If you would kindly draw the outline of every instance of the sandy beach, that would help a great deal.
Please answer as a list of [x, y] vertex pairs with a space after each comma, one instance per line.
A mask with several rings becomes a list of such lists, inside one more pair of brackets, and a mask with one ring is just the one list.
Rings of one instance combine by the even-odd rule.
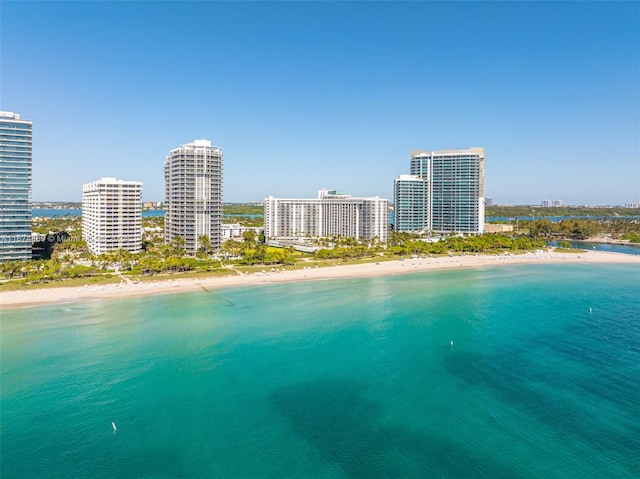
[[634, 255], [594, 251], [589, 251], [582, 253], [558, 253], [552, 252], [530, 253], [518, 255], [479, 255], [451, 256], [436, 258], [418, 258], [352, 265], [339, 265], [320, 268], [305, 267], [297, 264], [296, 269], [277, 269], [265, 266], [264, 272], [239, 275], [230, 271], [229, 277], [195, 278], [142, 282], [135, 284], [88, 285], [83, 287], [64, 287], [19, 291], [0, 292], [0, 306], [4, 308], [84, 301], [88, 300], [120, 298], [199, 290], [203, 288], [210, 290], [215, 288], [277, 283], [402, 274], [435, 270], [523, 264], [580, 263], [620, 263], [637, 264], [640, 268], [640, 255]]

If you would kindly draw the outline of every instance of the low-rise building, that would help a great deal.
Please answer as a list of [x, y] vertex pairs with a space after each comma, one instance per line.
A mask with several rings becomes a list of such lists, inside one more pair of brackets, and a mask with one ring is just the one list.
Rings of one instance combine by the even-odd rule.
[[261, 235], [264, 231], [264, 227], [252, 227], [244, 226], [238, 223], [229, 224], [224, 222], [221, 226], [221, 235], [222, 243], [230, 239], [243, 238], [244, 233], [248, 231], [253, 231], [256, 236]]
[[502, 224], [490, 223], [484, 223], [484, 233], [494, 233], [511, 232], [515, 231], [513, 225]]

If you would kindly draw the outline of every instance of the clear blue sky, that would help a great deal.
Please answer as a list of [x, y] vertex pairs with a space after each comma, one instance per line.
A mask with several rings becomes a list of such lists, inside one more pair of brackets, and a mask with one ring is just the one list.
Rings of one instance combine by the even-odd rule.
[[543, 199], [561, 199], [566, 204], [621, 204], [640, 200], [640, 4], [633, 2], [518, 2], [430, 3], [408, 2], [2, 2], [0, 6], [1, 36], [0, 109], [18, 112], [34, 123], [33, 200], [80, 201], [82, 184], [105, 175], [144, 182], [144, 200], [164, 200], [163, 163], [169, 149], [206, 137], [224, 150], [224, 200], [231, 202], [260, 201], [266, 196], [313, 197], [321, 187], [341, 189], [356, 195], [378, 195], [392, 199], [393, 178], [408, 171], [410, 150], [486, 147], [486, 194], [500, 204], [538, 204]]

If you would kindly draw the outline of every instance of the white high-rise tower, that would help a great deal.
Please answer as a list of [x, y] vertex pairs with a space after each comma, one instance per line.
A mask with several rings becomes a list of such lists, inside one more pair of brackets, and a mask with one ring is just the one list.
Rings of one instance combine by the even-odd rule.
[[120, 249], [135, 253], [141, 252], [142, 247], [142, 205], [141, 201], [142, 183], [135, 181], [127, 181], [119, 179], [103, 177], [93, 182], [83, 185], [82, 206], [82, 226], [83, 236], [88, 248], [95, 256]]
[[221, 243], [222, 196], [222, 178], [223, 156], [221, 147], [212, 146], [210, 141], [202, 139], [180, 146], [170, 151], [165, 161], [165, 242], [169, 243], [177, 236], [184, 238], [184, 247], [189, 254], [195, 254], [199, 247], [199, 237], [204, 236], [208, 237], [213, 248], [219, 250]]

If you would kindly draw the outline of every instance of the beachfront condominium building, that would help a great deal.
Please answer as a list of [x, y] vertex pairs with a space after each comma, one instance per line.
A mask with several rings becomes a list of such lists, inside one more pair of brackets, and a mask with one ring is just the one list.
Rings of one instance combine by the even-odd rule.
[[32, 255], [31, 226], [31, 209], [30, 205], [32, 173], [32, 122], [21, 119], [19, 114], [0, 110], [0, 261], [21, 260], [31, 259]]
[[184, 247], [188, 254], [195, 254], [200, 246], [199, 238], [207, 236], [213, 249], [219, 249], [221, 244], [222, 192], [223, 153], [220, 147], [212, 146], [210, 141], [202, 139], [174, 148], [165, 159], [165, 243], [171, 243], [177, 235], [184, 240]]
[[395, 230], [401, 232], [417, 232], [424, 233], [428, 231], [429, 227], [430, 210], [429, 205], [429, 183], [424, 179], [418, 176], [412, 175], [401, 175], [394, 180], [394, 222]]
[[388, 236], [388, 200], [377, 197], [358, 198], [333, 190], [319, 190], [317, 199], [286, 199], [270, 197], [264, 200], [264, 231], [267, 240], [290, 240], [308, 238], [348, 237], [367, 241], [375, 239], [386, 243]]
[[83, 185], [82, 192], [82, 225], [83, 237], [90, 252], [94, 255], [98, 255], [121, 249], [134, 253], [140, 252], [142, 247], [142, 204], [141, 200], [142, 182], [124, 180], [113, 178], [104, 177]]
[[[484, 148], [471, 148], [462, 150], [416, 151], [411, 152], [410, 169], [411, 176], [423, 179], [426, 183], [426, 199], [423, 203], [418, 197], [414, 202], [405, 201], [395, 207], [395, 215], [401, 218], [411, 215], [411, 211], [420, 212], [420, 206], [414, 203], [424, 204], [424, 227], [426, 231], [438, 233], [468, 233], [479, 234], [483, 232], [484, 220]], [[414, 226], [408, 223], [395, 223], [396, 231], [421, 232], [417, 227], [421, 226], [421, 222], [417, 221]], [[403, 176], [396, 178], [396, 184], [400, 181]]]

